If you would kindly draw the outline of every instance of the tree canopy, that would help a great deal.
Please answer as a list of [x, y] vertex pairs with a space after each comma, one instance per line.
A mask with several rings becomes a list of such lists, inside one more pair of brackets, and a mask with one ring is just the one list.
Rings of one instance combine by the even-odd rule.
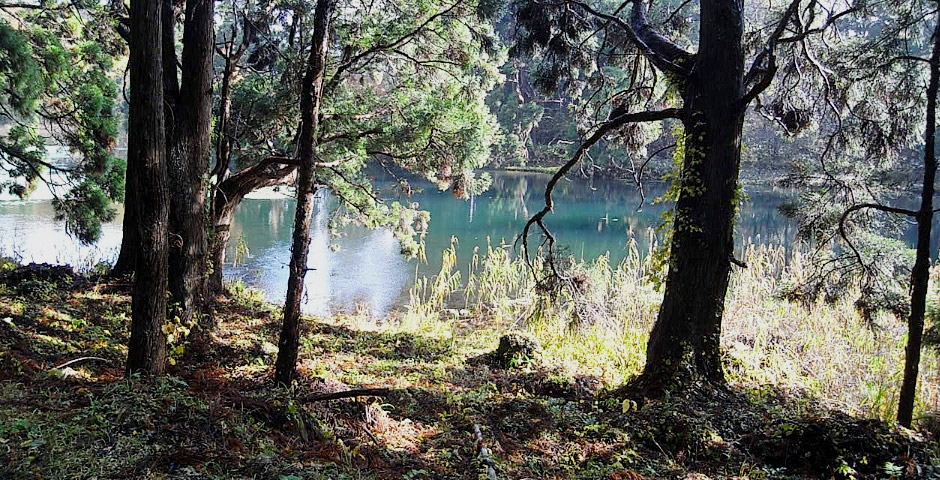
[[[0, 141], [0, 167], [4, 174], [0, 185], [15, 196], [28, 197], [41, 180], [50, 186], [59, 218], [65, 220], [67, 230], [85, 243], [95, 241], [100, 236], [101, 222], [112, 220], [117, 213], [113, 203], [123, 201], [125, 163], [115, 156], [114, 148], [118, 141], [121, 119], [118, 109], [120, 98], [116, 81], [115, 63], [125, 52], [106, 7], [95, 3], [48, 2], [40, 4], [14, 4], [2, 7], [6, 15], [0, 17], [0, 107], [1, 136]], [[75, 161], [61, 162], [49, 159], [49, 143], [61, 145]]]

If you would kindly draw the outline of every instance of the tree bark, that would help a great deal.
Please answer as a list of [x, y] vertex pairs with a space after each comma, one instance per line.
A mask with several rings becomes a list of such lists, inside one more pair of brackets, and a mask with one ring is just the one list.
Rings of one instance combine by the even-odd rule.
[[128, 346], [127, 374], [141, 373], [159, 375], [165, 373], [166, 339], [162, 329], [166, 314], [168, 193], [166, 172], [162, 75], [161, 18], [161, 2], [157, 0], [133, 0], [130, 9], [131, 37], [130, 64], [129, 168], [136, 170], [138, 201], [133, 203], [137, 213], [139, 245], [132, 301], [131, 337]]
[[135, 270], [137, 253], [139, 245], [137, 229], [138, 225], [136, 214], [137, 203], [137, 185], [136, 181], [137, 165], [132, 165], [130, 157], [128, 156], [125, 183], [124, 215], [122, 226], [122, 239], [119, 254], [110, 274], [114, 277], [118, 277], [133, 274]]
[[[234, 47], [234, 43], [237, 32], [236, 26], [233, 24], [231, 31], [231, 38], [224, 56], [225, 64], [223, 68], [221, 88], [219, 99], [220, 105], [217, 126], [216, 164], [212, 173], [216, 178], [216, 184], [221, 184], [228, 175], [232, 157], [232, 149], [235, 130], [231, 127], [231, 112], [233, 83], [240, 68], [239, 63], [249, 45], [250, 37], [245, 29], [238, 47]], [[245, 23], [249, 23], [246, 18]]]
[[[215, 177], [215, 193], [211, 198], [211, 233], [208, 240], [209, 259], [211, 263], [211, 272], [208, 278], [207, 293], [211, 295], [220, 295], [224, 293], [223, 276], [223, 269], [225, 250], [230, 238], [230, 228], [235, 209], [246, 193], [239, 194], [241, 189], [237, 187], [238, 181], [225, 183], [229, 178], [229, 170], [231, 165], [234, 133], [231, 123], [231, 112], [233, 81], [238, 70], [240, 60], [248, 46], [249, 36], [244, 32], [241, 42], [237, 48], [233, 48], [233, 44], [229, 44], [223, 69], [217, 130], [216, 164], [212, 173]], [[233, 25], [230, 42], [234, 41], [237, 29]]]
[[228, 177], [217, 186], [212, 204], [211, 223], [212, 233], [209, 249], [210, 257], [213, 267], [208, 286], [209, 292], [213, 294], [220, 294], [224, 293], [222, 269], [224, 264], [225, 249], [231, 237], [230, 228], [236, 208], [248, 193], [260, 188], [281, 184], [287, 182], [296, 170], [296, 165], [285, 165], [264, 161]]
[[911, 289], [910, 312], [903, 379], [900, 392], [897, 419], [902, 426], [911, 428], [923, 337], [924, 319], [931, 261], [930, 254], [930, 244], [933, 214], [933, 201], [937, 163], [935, 155], [936, 115], [938, 87], [940, 87], [940, 16], [939, 14], [933, 35], [933, 43], [929, 69], [930, 73], [927, 91], [923, 182], [920, 209], [916, 218], [918, 231], [915, 262], [911, 274]]
[[287, 292], [286, 296], [282, 329], [279, 340], [279, 353], [276, 361], [275, 382], [289, 386], [296, 374], [295, 368], [298, 354], [300, 330], [300, 305], [307, 268], [307, 259], [310, 240], [310, 224], [315, 192], [315, 155], [319, 114], [324, 81], [330, 19], [337, 0], [317, 0], [314, 18], [314, 28], [310, 54], [301, 92], [301, 124], [298, 153], [299, 167], [299, 178], [297, 184], [297, 198]]
[[[169, 176], [171, 184], [169, 288], [173, 314], [182, 324], [188, 324], [196, 312], [203, 310], [205, 305], [205, 282], [207, 242], [205, 203], [210, 137], [212, 95], [213, 21], [214, 2], [206, 0], [187, 0], [186, 6], [181, 63], [181, 80], [178, 92], [172, 104], [173, 118], [169, 119], [172, 136], [169, 145], [168, 156]], [[203, 331], [212, 330], [211, 316], [203, 316], [200, 326]], [[176, 75], [175, 67], [168, 67], [167, 75]], [[169, 89], [173, 89], [173, 80], [168, 78]]]
[[677, 201], [664, 299], [649, 340], [643, 378], [652, 385], [668, 388], [695, 378], [722, 385], [725, 381], [720, 359], [721, 323], [733, 252], [733, 236], [737, 183], [740, 164], [744, 107], [740, 101], [744, 94], [744, 53], [742, 45], [743, 23], [741, 4], [735, 0], [702, 0], [699, 49], [694, 58], [694, 65], [683, 89], [685, 141], [685, 155], [680, 178], [681, 190]]

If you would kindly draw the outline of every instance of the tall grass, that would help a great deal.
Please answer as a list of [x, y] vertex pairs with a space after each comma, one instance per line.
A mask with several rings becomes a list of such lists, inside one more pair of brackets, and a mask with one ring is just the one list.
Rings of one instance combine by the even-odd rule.
[[[564, 267], [567, 279], [565, 287], [551, 295], [539, 293], [535, 279], [545, 267], [541, 261], [535, 261], [535, 276], [507, 246], [488, 246], [485, 252], [474, 250], [463, 286], [456, 265], [456, 243], [445, 252], [442, 273], [432, 279], [418, 279], [411, 293], [411, 301], [401, 321], [412, 329], [447, 331], [463, 340], [459, 342], [468, 352], [492, 348], [500, 334], [513, 330], [528, 332], [541, 342], [546, 358], [576, 374], [597, 375], [610, 385], [619, 385], [642, 370], [649, 331], [655, 321], [662, 295], [655, 286], [664, 273], [651, 254], [656, 245], [651, 241], [650, 251], [638, 252], [635, 242], [629, 245], [629, 253], [623, 261], [613, 266], [606, 255], [587, 263], [570, 260]], [[818, 301], [807, 305], [781, 297], [781, 286], [799, 281], [809, 273], [809, 259], [798, 251], [788, 255], [783, 247], [751, 244], [743, 255], [747, 268], [734, 268], [726, 303], [722, 338], [727, 376], [734, 383], [745, 386], [766, 385], [812, 394], [824, 404], [862, 416], [893, 419], [902, 370], [907, 331], [904, 321], [884, 312], [871, 323], [861, 317], [853, 304], [860, 291], [854, 287], [833, 303]], [[920, 415], [936, 407], [940, 394], [940, 365], [936, 351], [924, 350], [916, 409]]]

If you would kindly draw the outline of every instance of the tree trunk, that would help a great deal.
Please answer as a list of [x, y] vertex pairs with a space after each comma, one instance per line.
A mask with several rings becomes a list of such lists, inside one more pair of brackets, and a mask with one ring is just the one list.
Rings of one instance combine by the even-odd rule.
[[924, 157], [924, 169], [921, 204], [917, 219], [918, 232], [915, 263], [911, 275], [911, 289], [910, 312], [903, 379], [899, 398], [898, 415], [898, 422], [905, 427], [911, 427], [923, 336], [925, 310], [931, 261], [930, 256], [930, 244], [933, 213], [933, 201], [937, 163], [935, 156], [936, 115], [938, 87], [940, 83], [940, 17], [939, 15], [933, 36], [933, 43], [930, 61], [930, 72], [927, 95]]
[[[233, 80], [239, 68], [239, 62], [248, 45], [248, 35], [244, 33], [242, 41], [237, 49], [233, 50], [231, 44], [225, 57], [225, 65], [223, 69], [217, 132], [216, 165], [211, 173], [215, 176], [216, 192], [211, 198], [211, 233], [208, 241], [209, 259], [211, 263], [211, 272], [208, 278], [207, 293], [211, 295], [220, 295], [224, 293], [223, 276], [223, 269], [225, 250], [231, 235], [230, 228], [235, 209], [245, 195], [233, 198], [232, 188], [226, 189], [232, 157], [233, 131], [231, 124], [231, 112]], [[236, 30], [233, 26], [231, 42], [234, 42]]]
[[211, 219], [212, 233], [209, 249], [213, 270], [209, 278], [208, 291], [215, 295], [224, 293], [223, 279], [224, 253], [231, 236], [230, 229], [236, 208], [247, 194], [260, 188], [286, 183], [297, 168], [293, 165], [263, 161], [255, 165], [228, 177], [216, 187], [216, 192], [213, 198]]
[[743, 21], [740, 3], [735, 0], [702, 0], [700, 40], [694, 68], [684, 87], [685, 155], [680, 179], [681, 189], [676, 207], [668, 271], [663, 302], [649, 340], [644, 379], [652, 385], [667, 388], [694, 378], [720, 384], [725, 383], [720, 358], [721, 323], [733, 252], [733, 229], [744, 110], [740, 100], [743, 96], [744, 53], [742, 46]]
[[[247, 47], [247, 35], [245, 35], [242, 42], [236, 50], [229, 49], [228, 53], [225, 57], [225, 65], [223, 69], [221, 89], [219, 99], [220, 103], [217, 130], [216, 165], [212, 172], [216, 177], [216, 184], [221, 184], [228, 175], [231, 162], [234, 133], [231, 124], [231, 113], [233, 80], [239, 69], [239, 62]], [[233, 40], [235, 34], [233, 29]]]
[[[210, 136], [212, 93], [213, 1], [188, 0], [186, 6], [183, 40], [181, 85], [173, 107], [172, 130], [173, 134], [168, 155], [169, 175], [171, 185], [169, 284], [173, 313], [184, 324], [188, 324], [196, 312], [202, 310], [205, 304], [205, 276], [207, 243], [205, 202]], [[204, 316], [200, 326], [205, 332], [212, 329], [211, 316]]]
[[223, 279], [223, 268], [225, 257], [225, 251], [231, 236], [230, 228], [233, 215], [228, 214], [212, 218], [212, 233], [209, 244], [209, 258], [212, 265], [212, 269], [208, 279], [207, 291], [211, 295], [225, 295], [225, 289]]
[[128, 157], [125, 184], [124, 215], [122, 227], [122, 239], [118, 257], [111, 271], [111, 276], [118, 277], [131, 274], [135, 271], [137, 252], [139, 245], [137, 230], [138, 226], [136, 214], [137, 203], [136, 165], [132, 165], [130, 157]]
[[279, 340], [279, 351], [276, 363], [275, 382], [289, 386], [296, 373], [295, 369], [298, 353], [300, 329], [300, 305], [307, 268], [307, 258], [310, 239], [310, 224], [315, 192], [315, 154], [319, 113], [324, 79], [330, 19], [337, 0], [318, 0], [315, 11], [313, 36], [310, 54], [301, 92], [301, 125], [298, 154], [299, 166], [299, 178], [297, 184], [297, 198], [287, 292], [284, 309], [284, 318]]
[[131, 334], [128, 346], [127, 374], [140, 373], [159, 375], [165, 372], [166, 340], [162, 329], [166, 313], [166, 291], [168, 195], [166, 174], [162, 74], [161, 19], [161, 5], [159, 0], [132, 0], [130, 12], [131, 33], [130, 67], [129, 168], [136, 171], [138, 200], [133, 205], [137, 213], [139, 245], [132, 302]]

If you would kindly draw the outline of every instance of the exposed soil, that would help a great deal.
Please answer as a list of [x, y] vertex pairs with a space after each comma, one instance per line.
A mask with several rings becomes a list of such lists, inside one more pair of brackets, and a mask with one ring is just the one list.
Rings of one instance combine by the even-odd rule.
[[[473, 431], [479, 425], [501, 479], [788, 478], [940, 478], [940, 471], [931, 465], [937, 448], [928, 433], [908, 431], [880, 421], [856, 418], [820, 407], [811, 398], [765, 386], [737, 390], [699, 385], [653, 400], [610, 395], [611, 387], [590, 376], [570, 376], [537, 353], [537, 347], [519, 340], [520, 356], [506, 350], [467, 357], [456, 354], [451, 340], [400, 333], [358, 329], [342, 319], [307, 320], [299, 370], [303, 379], [290, 390], [275, 388], [271, 381], [279, 316], [270, 306], [222, 299], [215, 312], [220, 327], [203, 345], [186, 344], [166, 379], [122, 379], [130, 304], [124, 285], [86, 280], [58, 267], [30, 266], [0, 274], [0, 478], [256, 478], [287, 479], [346, 478], [477, 479], [486, 472]], [[312, 395], [366, 387], [388, 387], [388, 395], [305, 403], [298, 400]], [[57, 370], [52, 368], [79, 357], [96, 357]]]

